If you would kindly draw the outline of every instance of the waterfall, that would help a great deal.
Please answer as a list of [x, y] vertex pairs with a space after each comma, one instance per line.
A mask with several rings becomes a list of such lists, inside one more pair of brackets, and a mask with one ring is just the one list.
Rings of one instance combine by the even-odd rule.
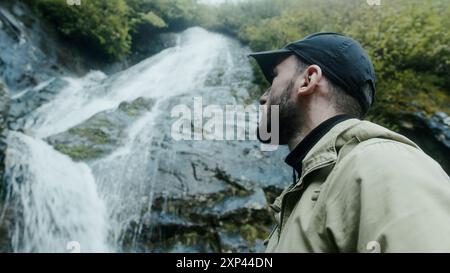
[[225, 38], [218, 34], [212, 34], [200, 28], [196, 27], [187, 30], [180, 35], [176, 46], [167, 49], [154, 56], [149, 58], [134, 66], [110, 77], [99, 71], [93, 71], [82, 78], [64, 78], [70, 83], [54, 101], [44, 105], [35, 111], [27, 120], [27, 130], [38, 137], [43, 138], [66, 130], [84, 121], [95, 114], [105, 110], [116, 108], [122, 101], [131, 101], [139, 97], [144, 97], [160, 99], [189, 91], [196, 87], [196, 84], [201, 83], [211, 67], [213, 61], [223, 50]]
[[[65, 252], [68, 244], [73, 241], [78, 242], [83, 252], [121, 251], [120, 247], [124, 229], [132, 221], [139, 222], [140, 212], [143, 207], [151, 208], [153, 187], [157, 181], [152, 177], [156, 172], [157, 165], [150, 155], [154, 138], [156, 117], [171, 111], [167, 109], [167, 101], [176, 96], [198, 94], [203, 87], [208, 75], [220, 58], [225, 58], [225, 65], [229, 65], [229, 39], [221, 35], [212, 33], [197, 27], [185, 31], [178, 35], [177, 44], [119, 73], [109, 76], [99, 71], [93, 71], [80, 78], [64, 77], [68, 84], [55, 99], [41, 106], [26, 117], [24, 134], [16, 132], [10, 133], [6, 167], [10, 190], [10, 197], [16, 210], [16, 224], [13, 235], [14, 252]], [[123, 101], [131, 101], [140, 97], [151, 98], [155, 100], [154, 108], [132, 124], [127, 130], [124, 144], [108, 156], [86, 163], [77, 163], [54, 149], [44, 140], [48, 137], [63, 132], [87, 120], [99, 112], [116, 109]], [[229, 71], [231, 67], [224, 69]]]
[[16, 224], [12, 239], [13, 250], [19, 252], [65, 252], [68, 244], [73, 241], [78, 242], [82, 252], [108, 252], [108, 247], [106, 243], [107, 230], [106, 221], [106, 209], [103, 201], [99, 198], [96, 188], [95, 180], [89, 167], [83, 163], [75, 163], [68, 157], [56, 151], [44, 141], [11, 131], [8, 139], [7, 160], [6, 165], [14, 167], [7, 169], [6, 176], [11, 184], [11, 195], [17, 210], [17, 216], [20, 220]]
[[[113, 79], [112, 91], [122, 102], [126, 98], [142, 96], [157, 99], [153, 110], [135, 122], [130, 128], [124, 145], [109, 156], [95, 161], [92, 167], [103, 197], [108, 204], [109, 218], [111, 222], [111, 234], [114, 240], [119, 246], [123, 238], [123, 232], [131, 222], [140, 223], [141, 208], [151, 209], [153, 186], [157, 181], [153, 178], [157, 170], [157, 162], [151, 158], [152, 146], [156, 126], [155, 120], [171, 110], [166, 108], [166, 100], [181, 94], [198, 94], [204, 87], [206, 77], [220, 55], [227, 51], [227, 40], [221, 35], [208, 32], [200, 28], [193, 28], [184, 32], [179, 38], [176, 46], [166, 50], [155, 56], [130, 69]], [[134, 95], [130, 96], [129, 91], [133, 91]], [[144, 191], [148, 193], [142, 197]], [[161, 155], [155, 155], [157, 159]]]

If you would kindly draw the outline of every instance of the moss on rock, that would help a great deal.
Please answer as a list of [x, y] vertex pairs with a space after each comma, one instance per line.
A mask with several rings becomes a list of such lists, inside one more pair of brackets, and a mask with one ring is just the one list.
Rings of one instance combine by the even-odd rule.
[[104, 154], [104, 151], [100, 149], [93, 148], [89, 146], [83, 145], [73, 146], [62, 144], [57, 144], [53, 147], [60, 152], [69, 156], [74, 160], [76, 161], [87, 160], [97, 158]]
[[115, 149], [123, 141], [125, 129], [142, 115], [152, 109], [154, 102], [152, 99], [144, 98], [139, 98], [130, 102], [124, 102], [119, 105], [117, 109], [100, 112], [81, 124], [71, 128], [65, 132], [47, 138], [48, 142], [55, 147], [55, 149], [69, 156], [76, 161], [87, 160], [92, 160], [104, 156]]
[[94, 144], [103, 144], [112, 142], [109, 136], [106, 132], [99, 128], [73, 128], [69, 130], [69, 133], [72, 134], [77, 135], [86, 139]]

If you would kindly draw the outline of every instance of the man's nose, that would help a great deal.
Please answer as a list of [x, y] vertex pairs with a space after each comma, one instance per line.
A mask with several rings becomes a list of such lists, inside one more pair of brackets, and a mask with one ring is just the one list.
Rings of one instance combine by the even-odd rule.
[[265, 105], [267, 102], [268, 95], [270, 91], [270, 88], [268, 88], [265, 92], [260, 98], [259, 101], [260, 105]]

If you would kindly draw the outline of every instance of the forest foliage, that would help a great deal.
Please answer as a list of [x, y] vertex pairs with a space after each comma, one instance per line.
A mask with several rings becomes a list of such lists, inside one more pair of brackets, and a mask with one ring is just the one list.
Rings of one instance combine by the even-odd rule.
[[163, 32], [180, 30], [192, 25], [197, 17], [196, 0], [79, 0], [80, 5], [69, 5], [67, 0], [24, 0], [37, 12], [48, 21], [53, 24], [57, 31], [67, 39], [77, 43], [83, 49], [92, 51], [96, 55], [109, 61], [121, 60], [128, 56], [134, 49], [134, 44], [140, 36], [145, 36], [151, 39], [156, 35]]
[[[234, 36], [255, 51], [278, 48], [314, 32], [327, 31], [344, 33], [359, 41], [368, 52], [374, 64], [377, 75], [377, 100], [373, 108], [369, 113], [369, 118], [391, 127], [395, 127], [395, 117], [401, 112], [423, 111], [428, 114], [438, 111], [450, 112], [450, 7], [447, 0], [397, 0], [381, 1], [381, 6], [369, 6], [365, 0], [252, 0], [208, 6], [199, 3], [195, 0], [82, 0], [81, 6], [68, 6], [66, 0], [40, 0], [32, 2], [35, 9], [53, 24], [61, 34], [113, 61], [122, 59], [134, 51], [134, 42], [140, 38], [151, 39], [158, 33], [181, 30], [190, 26], [197, 25]], [[267, 84], [254, 63], [255, 68], [256, 82], [263, 89]]]

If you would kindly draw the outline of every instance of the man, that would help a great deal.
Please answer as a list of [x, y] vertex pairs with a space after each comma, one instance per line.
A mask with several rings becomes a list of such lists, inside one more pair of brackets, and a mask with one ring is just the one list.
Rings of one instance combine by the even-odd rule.
[[[334, 33], [316, 33], [296, 42], [291, 43], [281, 50], [255, 53], [250, 55], [256, 60], [272, 87], [260, 98], [261, 105], [279, 105], [279, 144], [287, 144], [291, 151], [285, 160], [294, 170], [294, 182], [276, 200], [271, 206], [275, 214], [277, 225], [266, 241], [269, 252], [450, 252], [450, 180], [439, 164], [428, 156], [414, 143], [405, 137], [373, 123], [361, 120], [374, 101], [375, 87], [375, 74], [370, 59], [359, 43], [345, 36]], [[271, 121], [267, 116], [261, 120]]]

